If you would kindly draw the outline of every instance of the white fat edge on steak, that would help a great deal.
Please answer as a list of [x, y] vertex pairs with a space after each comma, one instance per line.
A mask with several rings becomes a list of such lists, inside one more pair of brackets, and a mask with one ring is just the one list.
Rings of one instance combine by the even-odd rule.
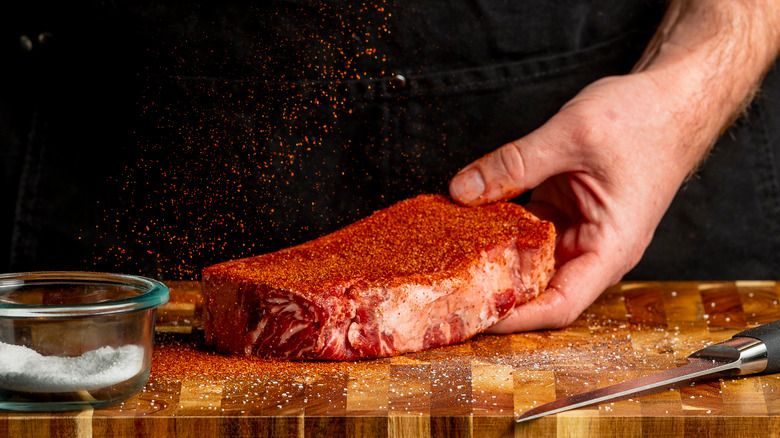
[[491, 297], [496, 293], [503, 293], [509, 290], [514, 291], [516, 301], [521, 293], [526, 287], [521, 267], [522, 261], [515, 245], [511, 245], [503, 249], [502, 253], [502, 257], [499, 261], [487, 262], [482, 269], [472, 268], [472, 274], [474, 278], [482, 278], [485, 284], [484, 291], [492, 291], [490, 299], [485, 299], [479, 314], [479, 319], [482, 323], [477, 330], [480, 332], [492, 326], [500, 320], [496, 306], [496, 301]]
[[[520, 264], [520, 257], [514, 245], [510, 245], [502, 250], [500, 255], [493, 261], [489, 261], [490, 254], [482, 252], [478, 262], [471, 265], [466, 276], [454, 279], [447, 279], [431, 285], [410, 284], [399, 287], [398, 292], [390, 295], [404, 299], [382, 301], [375, 311], [379, 332], [393, 339], [394, 349], [382, 344], [382, 351], [386, 353], [396, 353], [406, 351], [418, 351], [424, 348], [424, 335], [431, 326], [438, 323], [443, 335], [449, 339], [451, 335], [448, 321], [453, 314], [459, 316], [464, 325], [465, 333], [472, 335], [483, 331], [500, 320], [493, 298], [494, 293], [502, 293], [517, 286], [513, 279], [518, 279], [517, 270]], [[363, 327], [354, 322], [350, 326], [350, 331], [363, 331]], [[463, 296], [481, 297], [475, 300], [464, 300], [469, 306], [464, 308]], [[421, 316], [410, 319], [410, 315]]]
[[[331, 351], [346, 351], [349, 333], [349, 328], [353, 322], [345, 323], [345, 321], [354, 321], [357, 313], [358, 304], [352, 299], [344, 299], [344, 294], [327, 298], [324, 305], [331, 309], [328, 318], [322, 322], [318, 335], [318, 339], [313, 349], [320, 355], [326, 348]], [[354, 282], [350, 282], [341, 286], [341, 289], [346, 293], [352, 286]]]

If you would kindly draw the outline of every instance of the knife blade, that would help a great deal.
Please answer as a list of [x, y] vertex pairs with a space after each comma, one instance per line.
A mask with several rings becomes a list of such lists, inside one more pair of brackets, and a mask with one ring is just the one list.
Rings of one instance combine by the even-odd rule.
[[771, 374], [780, 372], [780, 320], [741, 331], [728, 340], [704, 348], [688, 356], [688, 364], [669, 370], [560, 399], [529, 410], [516, 417], [516, 422], [522, 422], [553, 414], [599, 403], [658, 388], [670, 386], [682, 382], [717, 376], [730, 376], [752, 374]]

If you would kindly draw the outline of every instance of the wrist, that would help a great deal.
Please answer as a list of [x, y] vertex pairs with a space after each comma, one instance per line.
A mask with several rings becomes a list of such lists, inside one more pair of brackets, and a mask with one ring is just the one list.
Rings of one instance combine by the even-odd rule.
[[754, 94], [761, 79], [776, 57], [780, 46], [780, 6], [773, 0], [720, 1], [716, 0], [676, 0], [671, 3], [665, 18], [642, 58], [635, 68], [634, 73], [646, 75], [659, 87], [675, 117], [675, 128], [688, 133], [685, 143], [695, 157], [694, 165], [705, 157], [710, 147], [724, 130], [743, 110]]

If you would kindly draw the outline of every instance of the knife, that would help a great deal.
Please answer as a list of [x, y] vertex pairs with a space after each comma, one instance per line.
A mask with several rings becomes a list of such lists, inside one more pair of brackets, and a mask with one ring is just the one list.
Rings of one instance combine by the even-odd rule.
[[780, 320], [739, 332], [728, 340], [707, 347], [688, 356], [688, 364], [655, 374], [564, 398], [531, 409], [516, 417], [517, 422], [526, 421], [553, 414], [603, 402], [661, 387], [667, 387], [680, 382], [716, 376], [730, 376], [763, 373], [770, 374], [780, 372]]

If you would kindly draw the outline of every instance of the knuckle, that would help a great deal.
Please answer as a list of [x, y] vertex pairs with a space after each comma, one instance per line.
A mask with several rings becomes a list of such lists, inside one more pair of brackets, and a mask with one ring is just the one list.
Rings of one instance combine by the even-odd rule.
[[551, 322], [551, 328], [556, 329], [562, 329], [567, 327], [571, 325], [579, 316], [581, 312], [578, 312], [569, 307], [567, 311], [560, 314], [555, 317]]
[[607, 128], [605, 128], [603, 121], [599, 120], [591, 114], [585, 114], [578, 117], [570, 126], [570, 139], [571, 143], [585, 147], [587, 149], [591, 149], [598, 146], [603, 145], [607, 142], [609, 133]]
[[560, 329], [565, 328], [572, 324], [580, 315], [582, 312], [565, 293], [554, 286], [550, 286], [548, 291], [557, 294], [558, 298], [557, 302], [554, 307], [556, 311], [552, 312], [549, 316], [548, 321], [546, 325], [551, 329]]
[[525, 163], [523, 155], [520, 148], [519, 142], [515, 141], [504, 146], [499, 149], [498, 157], [502, 168], [508, 178], [515, 182], [522, 182], [525, 174]]

